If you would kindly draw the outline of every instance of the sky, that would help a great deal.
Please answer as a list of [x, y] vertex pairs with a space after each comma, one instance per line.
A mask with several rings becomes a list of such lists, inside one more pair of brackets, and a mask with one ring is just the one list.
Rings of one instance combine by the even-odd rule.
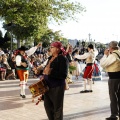
[[82, 4], [82, 6], [85, 6], [87, 11], [86, 12], [79, 15], [78, 15], [79, 17], [78, 22], [72, 21], [70, 21], [61, 25], [60, 26], [51, 24], [50, 27], [51, 29], [56, 30], [61, 30], [61, 32], [66, 38], [70, 39], [74, 39], [85, 40], [89, 41], [88, 33], [89, 34], [90, 32], [92, 41], [104, 43], [107, 43], [111, 41], [111, 40], [115, 40], [119, 41], [120, 37], [120, 0], [75, 0]]
[[[92, 41], [104, 43], [107, 43], [111, 41], [111, 40], [115, 40], [120, 41], [119, 38], [120, 40], [120, 0], [75, 0], [83, 5], [81, 6], [85, 6], [87, 11], [84, 13], [77, 15], [79, 19], [78, 18], [78, 22], [73, 21], [69, 21], [66, 23], [64, 23], [59, 26], [56, 24], [50, 24], [49, 27], [55, 31], [60, 30], [64, 37], [69, 38], [67, 39], [72, 39], [85, 40], [89, 41], [88, 33], [89, 34], [90, 32]], [[0, 28], [2, 31], [2, 26], [0, 23]], [[76, 1], [74, 0], [73, 0], [71, 1]]]

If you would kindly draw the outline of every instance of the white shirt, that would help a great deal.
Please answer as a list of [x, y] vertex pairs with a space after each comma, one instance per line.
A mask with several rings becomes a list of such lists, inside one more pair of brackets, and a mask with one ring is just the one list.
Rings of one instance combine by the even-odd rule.
[[[75, 58], [80, 59], [86, 59], [91, 56], [90, 52], [91, 52], [90, 50], [89, 52], [85, 53], [82, 55], [75, 55]], [[97, 49], [95, 49], [94, 53], [95, 57], [96, 57], [98, 53]]]
[[[30, 49], [25, 51], [25, 52], [29, 57], [31, 55], [36, 51], [37, 47], [37, 46], [31, 48]], [[17, 66], [21, 66], [21, 57], [22, 56], [18, 55], [16, 57], [16, 64]]]
[[116, 57], [112, 54], [108, 55], [110, 56], [105, 55], [100, 59], [100, 63], [101, 67], [105, 68], [106, 67], [115, 62], [116, 61]]
[[25, 51], [25, 53], [29, 56], [33, 54], [37, 49], [37, 46], [31, 48], [30, 49]]
[[40, 66], [45, 67], [48, 61], [48, 59], [44, 61]]

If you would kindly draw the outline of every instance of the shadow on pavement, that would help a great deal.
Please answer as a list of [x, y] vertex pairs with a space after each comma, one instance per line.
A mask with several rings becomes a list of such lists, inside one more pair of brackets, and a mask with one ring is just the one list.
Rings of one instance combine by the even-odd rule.
[[[106, 108], [101, 108], [97, 109], [99, 108], [92, 110], [92, 109], [89, 111], [85, 111], [72, 114], [64, 115], [64, 116], [63, 120], [74, 120], [79, 118], [82, 119], [83, 117], [87, 117], [86, 118], [92, 115], [94, 118], [94, 115], [108, 112], [109, 110], [110, 112], [109, 107], [104, 107]], [[44, 120], [49, 120], [47, 119], [41, 119]], [[96, 119], [98, 120], [100, 118]]]

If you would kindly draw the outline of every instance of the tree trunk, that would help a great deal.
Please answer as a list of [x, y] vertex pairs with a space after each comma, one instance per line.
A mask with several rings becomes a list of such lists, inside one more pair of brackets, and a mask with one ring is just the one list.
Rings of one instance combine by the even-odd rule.
[[20, 48], [21, 44], [20, 40], [17, 40], [17, 48]]

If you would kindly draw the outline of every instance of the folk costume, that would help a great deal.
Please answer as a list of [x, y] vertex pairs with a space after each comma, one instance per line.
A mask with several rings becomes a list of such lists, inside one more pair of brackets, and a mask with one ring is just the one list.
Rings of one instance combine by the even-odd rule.
[[48, 62], [46, 66], [43, 71], [44, 77], [49, 87], [49, 91], [44, 94], [44, 106], [49, 120], [63, 120], [63, 106], [64, 98], [64, 94], [65, 88], [64, 90], [65, 84], [65, 80], [67, 76], [68, 70], [68, 61], [66, 57], [60, 52], [62, 52], [61, 50], [62, 44], [58, 41], [51, 43], [51, 49], [50, 49], [52, 56], [51, 55], [48, 59]]
[[102, 76], [99, 64], [98, 64], [96, 60], [94, 63], [94, 70], [92, 76], [93, 84], [94, 82], [95, 81], [101, 81], [102, 80]]
[[[29, 70], [28, 72], [29, 68], [29, 61], [27, 60], [27, 56], [25, 56], [25, 52], [29, 57], [31, 55], [36, 51], [37, 47], [38, 46], [32, 47], [32, 48], [28, 50], [25, 46], [22, 46], [18, 49], [19, 51], [16, 56], [16, 68], [18, 76], [20, 80], [20, 85], [21, 89], [20, 96], [23, 98], [27, 97], [25, 95], [25, 88], [27, 80], [29, 75]], [[22, 50], [23, 54], [21, 54], [21, 52]]]
[[[76, 58], [75, 58], [73, 62], [74, 62], [74, 65], [76, 68], [72, 73], [73, 76], [74, 74], [77, 80], [80, 74], [81, 71], [82, 73], [82, 70], [80, 68], [80, 60]], [[79, 50], [77, 49], [74, 51], [73, 51], [72, 55], [73, 53], [73, 59], [74, 57], [74, 56], [79, 55]]]
[[[76, 55], [75, 58], [80, 59], [86, 59], [86, 65], [85, 70], [83, 75], [84, 83], [84, 90], [79, 92], [81, 93], [92, 92], [92, 76], [94, 68], [93, 64], [94, 64], [96, 56], [97, 56], [98, 52], [97, 50], [94, 50], [94, 48], [92, 44], [88, 45], [88, 51], [90, 52], [85, 53], [82, 55]], [[90, 86], [89, 90], [87, 90], [87, 81]]]
[[116, 41], [111, 41], [109, 45], [109, 51], [107, 48], [104, 52], [104, 56], [101, 58], [100, 63], [101, 67], [103, 67], [108, 74], [109, 78], [108, 83], [109, 92], [110, 102], [111, 116], [105, 119], [108, 120], [119, 120], [120, 118], [120, 50], [117, 49], [119, 49], [118, 44], [118, 42]]

